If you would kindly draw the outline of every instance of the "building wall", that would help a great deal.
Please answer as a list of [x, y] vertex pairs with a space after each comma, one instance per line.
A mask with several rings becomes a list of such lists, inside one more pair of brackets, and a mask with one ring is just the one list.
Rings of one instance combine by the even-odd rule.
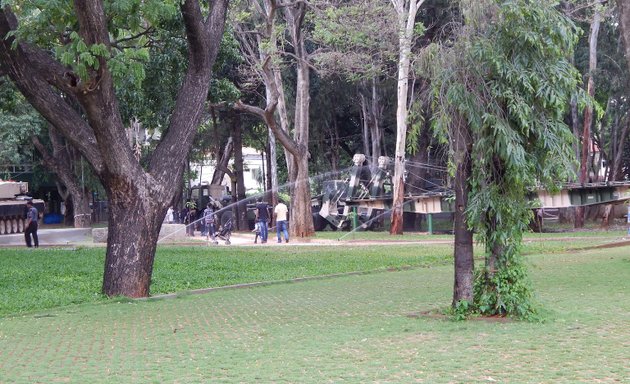
[[[263, 176], [266, 167], [264, 164], [264, 156], [253, 148], [243, 147], [243, 174], [246, 193], [256, 193], [264, 189]], [[197, 172], [197, 178], [190, 180], [191, 186], [210, 184], [215, 170], [215, 160], [209, 160], [202, 163], [192, 163], [190, 169]], [[231, 183], [229, 178], [226, 174], [221, 184], [231, 189]], [[233, 160], [230, 160], [230, 165], [233, 166]]]

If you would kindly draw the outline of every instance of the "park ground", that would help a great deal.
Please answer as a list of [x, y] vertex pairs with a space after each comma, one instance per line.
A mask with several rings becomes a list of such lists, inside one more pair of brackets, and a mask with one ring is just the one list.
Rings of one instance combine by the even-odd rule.
[[[446, 263], [372, 273], [353, 274], [226, 289], [204, 290], [204, 294], [183, 293], [144, 300], [124, 300], [59, 307], [0, 318], [0, 383], [326, 383], [411, 383], [613, 383], [630, 382], [630, 247], [616, 240], [613, 248], [580, 248], [528, 253], [527, 260], [544, 321], [531, 323], [505, 319], [476, 319], [454, 323], [441, 313], [451, 302], [453, 267]], [[370, 241], [359, 246], [375, 248], [385, 254], [392, 248], [381, 241]], [[296, 252], [297, 246], [274, 246], [277, 254]], [[340, 258], [351, 241], [337, 245]], [[606, 245], [596, 235], [591, 242]], [[233, 247], [235, 254], [246, 248]], [[417, 244], [418, 252], [423, 252], [423, 244]]]

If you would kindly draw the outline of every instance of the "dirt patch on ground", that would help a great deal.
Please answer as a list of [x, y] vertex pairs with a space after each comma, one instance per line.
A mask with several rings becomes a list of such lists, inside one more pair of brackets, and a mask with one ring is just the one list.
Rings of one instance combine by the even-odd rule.
[[[446, 314], [438, 312], [432, 311], [423, 311], [419, 312], [415, 312], [409, 313], [405, 316], [412, 318], [425, 318], [441, 320], [452, 320], [452, 317]], [[472, 316], [466, 319], [468, 321], [481, 321], [493, 323], [508, 323], [516, 321], [515, 319], [506, 316], [496, 315], [490, 316]]]

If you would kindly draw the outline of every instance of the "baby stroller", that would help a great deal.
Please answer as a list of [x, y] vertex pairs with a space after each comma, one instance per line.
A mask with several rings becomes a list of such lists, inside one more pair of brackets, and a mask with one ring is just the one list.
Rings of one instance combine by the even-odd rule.
[[233, 227], [233, 221], [231, 217], [230, 216], [220, 227], [217, 236], [225, 241], [226, 246], [231, 244], [230, 240], [231, 234]]

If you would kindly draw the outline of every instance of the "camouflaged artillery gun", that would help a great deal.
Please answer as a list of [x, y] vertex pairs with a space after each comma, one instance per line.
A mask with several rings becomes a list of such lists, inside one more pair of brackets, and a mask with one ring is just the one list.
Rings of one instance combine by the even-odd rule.
[[[328, 180], [323, 183], [323, 194], [315, 198], [313, 217], [316, 230], [322, 230], [328, 225], [333, 229], [347, 229], [352, 226], [353, 215], [361, 227], [365, 229], [369, 229], [379, 224], [373, 219], [386, 209], [387, 201], [391, 206], [392, 192], [391, 176], [393, 172], [393, 162], [391, 158], [384, 156], [378, 157], [378, 167], [372, 170], [366, 163], [366, 155], [356, 153], [353, 157], [353, 166], [348, 180]], [[370, 205], [374, 202], [381, 202], [377, 210]]]
[[[315, 230], [322, 230], [329, 226], [333, 229], [348, 229], [355, 225], [363, 229], [374, 229], [380, 226], [379, 219], [385, 219], [392, 208], [393, 198], [392, 176], [393, 172], [393, 159], [384, 156], [378, 157], [378, 167], [370, 167], [366, 162], [366, 156], [355, 153], [349, 178], [341, 180], [328, 180], [322, 183], [324, 192], [312, 200]], [[565, 183], [558, 186], [557, 190], [548, 191], [539, 187], [528, 192], [527, 197], [534, 213], [533, 229], [542, 228], [541, 218], [546, 211], [551, 212], [560, 209], [581, 206], [596, 206], [606, 204], [616, 205], [626, 210], [623, 204], [628, 205], [630, 201], [630, 181], [624, 181], [584, 183]], [[426, 219], [428, 232], [432, 232], [432, 222], [434, 217], [444, 221], [451, 221], [454, 210], [454, 193], [446, 182], [440, 184], [440, 179], [426, 179], [424, 185], [415, 185], [405, 179], [405, 190], [403, 198], [403, 212], [406, 216]], [[405, 163], [405, 173], [409, 169]]]
[[38, 211], [41, 217], [44, 210], [44, 204], [43, 200], [34, 199], [26, 194], [28, 193], [28, 183], [24, 182], [10, 181], [4, 181], [0, 180], [0, 235], [24, 232], [26, 212], [26, 202], [30, 200]]

